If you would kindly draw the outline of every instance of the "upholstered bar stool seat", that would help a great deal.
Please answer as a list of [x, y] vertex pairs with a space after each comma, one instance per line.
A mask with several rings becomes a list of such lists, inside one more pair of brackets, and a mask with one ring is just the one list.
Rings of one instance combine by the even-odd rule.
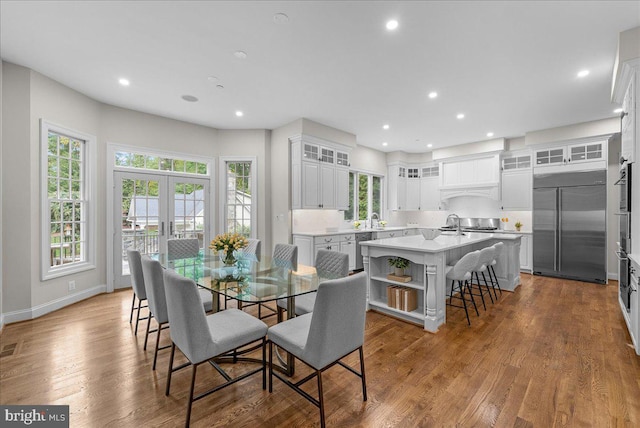
[[[467, 300], [465, 296], [465, 289], [468, 293], [477, 315], [479, 315], [477, 307], [469, 289], [469, 282], [471, 278], [471, 272], [477, 265], [480, 255], [480, 251], [475, 251], [466, 254], [452, 266], [446, 266], [446, 277], [447, 281], [451, 281], [451, 289], [448, 295], [449, 299], [447, 303], [448, 306], [463, 308], [469, 325], [470, 325], [470, 320], [467, 307]], [[462, 306], [454, 305], [452, 301], [453, 297], [462, 301]], [[455, 294], [457, 291], [458, 295]]]
[[[494, 302], [485, 273], [488, 274], [488, 268], [493, 260], [495, 255], [495, 248], [491, 245], [490, 247], [486, 247], [480, 250], [479, 260], [478, 260], [477, 264], [472, 271], [472, 277], [470, 281], [470, 289], [473, 296], [481, 297], [484, 309], [486, 310], [484, 295], [488, 294], [492, 303]], [[478, 293], [477, 294], [473, 294], [474, 276], [475, 276]], [[483, 290], [479, 275], [482, 275], [482, 279], [484, 284], [485, 290]]]

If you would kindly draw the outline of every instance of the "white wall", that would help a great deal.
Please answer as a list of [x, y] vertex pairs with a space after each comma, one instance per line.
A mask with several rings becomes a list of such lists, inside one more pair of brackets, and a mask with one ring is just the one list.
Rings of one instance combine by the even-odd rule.
[[[2, 212], [3, 202], [2, 204], [3, 186], [2, 174], [0, 171], [0, 331], [1, 333], [4, 323], [4, 313], [2, 301], [3, 297], [3, 284], [2, 280], [3, 264], [2, 259], [3, 249], [2, 228]], [[2, 98], [2, 74], [3, 69], [1, 61], [0, 63], [0, 167], [2, 167], [3, 138], [2, 137], [3, 122]]]

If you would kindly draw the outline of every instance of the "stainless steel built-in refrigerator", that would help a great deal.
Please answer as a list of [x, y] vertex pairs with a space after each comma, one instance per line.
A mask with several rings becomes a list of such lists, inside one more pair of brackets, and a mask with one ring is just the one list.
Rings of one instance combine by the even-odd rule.
[[561, 277], [606, 284], [606, 170], [594, 171], [535, 175], [533, 188], [533, 274]]

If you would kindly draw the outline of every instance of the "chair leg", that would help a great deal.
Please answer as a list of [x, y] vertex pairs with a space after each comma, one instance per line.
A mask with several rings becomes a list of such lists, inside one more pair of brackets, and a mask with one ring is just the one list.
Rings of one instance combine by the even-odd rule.
[[135, 332], [134, 334], [137, 336], [138, 326], [140, 318], [140, 313], [142, 304], [142, 300], [140, 299], [138, 299], [138, 303], [136, 319]]
[[[464, 293], [463, 286], [461, 281], [458, 281], [460, 293], [462, 299], [463, 305], [468, 323], [469, 326], [470, 324], [470, 320], [467, 307], [466, 300], [464, 297]], [[452, 293], [453, 295], [453, 290]]]
[[279, 323], [283, 322], [284, 318], [284, 309], [283, 309], [280, 307], [278, 307], [277, 310], [277, 322]]
[[266, 388], [266, 337], [263, 337], [262, 342], [262, 355], [263, 375], [262, 373], [263, 381], [263, 385], [262, 389], [265, 390]]
[[362, 345], [359, 349], [360, 363], [361, 371], [361, 375], [363, 394], [363, 401], [367, 401], [366, 379], [365, 374], [364, 358], [363, 351], [363, 347]]
[[190, 389], [188, 404], [187, 411], [185, 427], [189, 428], [190, 422], [190, 417], [192, 408], [194, 388], [195, 386], [196, 373], [197, 369], [197, 365], [193, 363], [192, 368], [192, 375]]
[[477, 316], [479, 316], [479, 313], [476, 305], [475, 300], [472, 293], [471, 292], [469, 282], [465, 281], [465, 283], [467, 286], [469, 290], [469, 294]]
[[[502, 295], [502, 291], [496, 274], [493, 265], [491, 265], [490, 268], [493, 274], [493, 276], [495, 279], [495, 284], [500, 292], [500, 295]], [[495, 292], [495, 286], [494, 288], [494, 294]], [[497, 293], [496, 295], [496, 300], [497, 298]], [[492, 283], [493, 285], [493, 280]]]
[[[483, 278], [485, 285], [485, 289], [486, 287], [487, 291], [492, 303], [494, 303], [493, 297], [491, 291], [491, 290], [489, 287], [488, 282], [484, 273], [483, 271]], [[488, 274], [489, 273], [489, 269], [487, 269]], [[479, 286], [480, 288], [480, 283]], [[495, 293], [495, 290], [494, 291]], [[496, 297], [497, 299], [497, 296]]]
[[146, 352], [148, 340], [150, 330], [150, 326], [152, 319], [152, 315], [150, 312], [149, 315], [147, 318], [147, 326], [146, 328], [145, 339], [143, 348]]
[[318, 386], [319, 398], [318, 403], [319, 401], [320, 418], [321, 424], [321, 428], [325, 428], [325, 422], [324, 401], [323, 397], [322, 378], [322, 373], [320, 370], [316, 370], [317, 382]]
[[268, 345], [269, 351], [268, 350], [269, 356], [269, 384], [268, 389], [270, 394], [272, 392], [272, 388], [273, 382], [272, 383], [273, 375], [273, 342], [269, 341], [269, 347]]
[[157, 357], [159, 349], [160, 337], [161, 336], [162, 324], [159, 324], [158, 326], [156, 342], [155, 346], [154, 357], [153, 363], [152, 370], [155, 370], [156, 368]]
[[171, 349], [171, 350], [168, 373], [167, 378], [167, 383], [166, 388], [165, 395], [168, 396], [170, 391], [171, 378], [173, 369], [173, 365], [175, 353], [175, 347], [176, 349], [175, 343], [172, 342]]
[[131, 308], [130, 317], [130, 325], [132, 322], [133, 318], [133, 314], [135, 306], [136, 295], [134, 291], [133, 296]]
[[476, 273], [475, 271], [472, 275], [470, 283], [470, 294], [472, 294], [473, 280], [473, 275], [475, 272], [475, 274], [477, 281], [478, 288], [482, 302], [484, 310], [486, 311], [486, 306], [484, 298], [479, 279], [477, 271]]

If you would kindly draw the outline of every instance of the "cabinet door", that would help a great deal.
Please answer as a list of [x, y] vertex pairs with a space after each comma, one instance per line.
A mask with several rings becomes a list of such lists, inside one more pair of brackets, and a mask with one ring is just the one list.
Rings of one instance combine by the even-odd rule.
[[321, 208], [328, 209], [335, 209], [336, 205], [336, 186], [335, 188], [336, 180], [336, 174], [334, 166], [321, 163], [320, 168], [321, 186], [320, 184], [321, 200]]
[[525, 171], [511, 172], [502, 174], [502, 192], [501, 196], [502, 202], [502, 209], [507, 210], [531, 210], [532, 202], [532, 174], [530, 170]]
[[532, 250], [531, 243], [532, 243], [530, 235], [522, 235], [521, 241], [520, 252], [520, 269], [530, 271], [532, 270]]
[[398, 181], [397, 194], [397, 208], [398, 210], [402, 210], [406, 209], [406, 189], [407, 179], [402, 177], [399, 177]]
[[621, 122], [621, 157], [627, 160], [629, 163], [634, 162], [635, 153], [635, 149], [634, 145], [636, 140], [635, 136], [636, 130], [636, 113], [635, 90], [635, 85], [634, 78], [632, 77], [622, 105], [624, 115]]
[[560, 165], [566, 163], [565, 151], [565, 147], [558, 147], [549, 149], [539, 150], [535, 152], [536, 166]]
[[341, 210], [349, 210], [349, 170], [345, 168], [337, 167], [335, 172], [336, 180], [335, 184], [336, 188], [335, 194], [336, 200], [336, 209]]
[[438, 184], [438, 177], [429, 177], [427, 178], [422, 178], [420, 185], [420, 205], [419, 209], [425, 211], [439, 210], [440, 204], [440, 194]]
[[356, 251], [355, 247], [356, 243], [352, 240], [353, 241], [344, 241], [340, 242], [339, 251], [348, 255], [349, 259], [349, 270], [355, 270], [355, 255]]
[[321, 207], [320, 192], [320, 183], [319, 179], [320, 171], [320, 165], [316, 162], [302, 162], [302, 209], [316, 209]]
[[406, 181], [406, 196], [405, 207], [402, 209], [409, 210], [420, 210], [420, 178], [408, 178]]
[[568, 147], [568, 161], [573, 163], [580, 162], [587, 162], [592, 161], [601, 160], [605, 158], [603, 147], [603, 143], [599, 142], [594, 142], [594, 143], [574, 145]]

